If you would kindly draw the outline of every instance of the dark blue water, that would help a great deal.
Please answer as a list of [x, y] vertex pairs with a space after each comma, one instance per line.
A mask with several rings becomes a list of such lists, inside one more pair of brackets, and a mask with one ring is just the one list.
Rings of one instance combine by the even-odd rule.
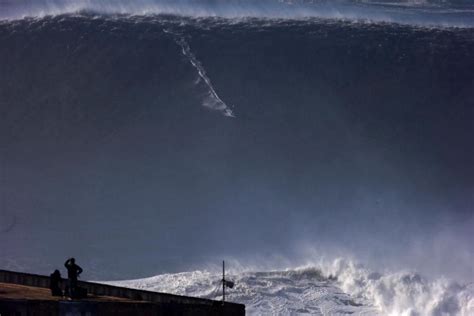
[[[46, 273], [72, 254], [82, 263], [89, 278], [129, 278], [167, 271], [180, 271], [228, 257], [250, 262], [282, 257], [301, 262], [308, 256], [353, 256], [382, 267], [395, 265], [472, 280], [472, 250], [474, 167], [472, 139], [474, 132], [474, 36], [471, 28], [425, 27], [399, 24], [313, 18], [303, 20], [194, 18], [159, 15], [137, 16], [63, 15], [0, 22], [0, 128], [3, 170], [0, 233], [0, 267]], [[221, 109], [207, 105], [212, 89], [236, 117], [226, 117]]]

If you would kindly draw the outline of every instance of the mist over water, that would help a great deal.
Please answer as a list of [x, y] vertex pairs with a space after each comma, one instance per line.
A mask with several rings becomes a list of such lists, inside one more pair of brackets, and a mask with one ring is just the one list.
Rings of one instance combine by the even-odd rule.
[[[273, 2], [238, 2], [233, 6], [216, 5], [191, 6], [189, 2], [134, 2], [133, 8], [125, 2], [0, 2], [0, 121], [1, 151], [0, 267], [45, 274], [62, 265], [64, 259], [74, 255], [85, 269], [85, 279], [122, 280], [167, 273], [204, 270], [225, 257], [244, 268], [235, 274], [252, 289], [251, 276], [239, 274], [309, 267], [323, 271], [322, 286], [342, 304], [347, 299], [336, 292], [340, 288], [354, 300], [359, 293], [371, 293], [361, 304], [393, 311], [409, 310], [409, 306], [425, 306], [431, 312], [469, 310], [474, 255], [473, 238], [474, 155], [471, 138], [474, 133], [474, 41], [469, 3], [377, 4], [341, 2], [339, 11], [327, 3], [312, 7]], [[311, 278], [292, 279], [294, 273], [267, 276], [269, 284], [279, 284], [282, 275], [296, 288], [311, 290]], [[406, 297], [406, 293], [419, 288], [433, 295]], [[259, 293], [265, 301], [274, 289], [270, 286]], [[394, 289], [401, 301], [390, 301]], [[337, 282], [327, 278], [337, 274]]]

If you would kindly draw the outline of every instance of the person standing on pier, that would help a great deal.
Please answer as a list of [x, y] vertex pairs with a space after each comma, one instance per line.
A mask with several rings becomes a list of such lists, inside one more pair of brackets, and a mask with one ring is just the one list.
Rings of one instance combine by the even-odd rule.
[[61, 275], [59, 271], [60, 270], [55, 270], [50, 276], [50, 288], [52, 296], [63, 296], [63, 293], [60, 286], [61, 280]]
[[65, 267], [67, 268], [68, 274], [68, 278], [69, 296], [72, 298], [76, 296], [78, 275], [79, 276], [83, 271], [83, 269], [75, 263], [75, 258], [69, 258], [65, 263]]

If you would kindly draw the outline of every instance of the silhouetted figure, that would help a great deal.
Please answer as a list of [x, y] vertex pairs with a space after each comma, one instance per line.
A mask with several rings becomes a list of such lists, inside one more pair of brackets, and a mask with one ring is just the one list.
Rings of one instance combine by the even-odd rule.
[[52, 296], [61, 296], [64, 294], [63, 293], [60, 287], [60, 283], [62, 279], [59, 270], [55, 270], [50, 276], [50, 288]]
[[78, 276], [83, 272], [83, 269], [75, 263], [75, 259], [73, 258], [69, 258], [65, 263], [65, 267], [67, 268], [68, 274], [68, 293], [71, 298], [77, 297], [78, 292], [77, 285]]

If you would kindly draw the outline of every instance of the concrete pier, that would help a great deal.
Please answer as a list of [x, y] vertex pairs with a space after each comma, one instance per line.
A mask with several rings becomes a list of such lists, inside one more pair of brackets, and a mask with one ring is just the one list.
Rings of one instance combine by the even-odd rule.
[[75, 316], [94, 316], [103, 315], [107, 316], [136, 315], [156, 316], [167, 315], [221, 315], [238, 316], [245, 315], [245, 305], [227, 302], [224, 305], [219, 301], [132, 289], [90, 282], [79, 281], [77, 285], [88, 290], [87, 298], [76, 300], [72, 300], [62, 297], [53, 297], [50, 293], [48, 276], [0, 270], [0, 316], [41, 316], [45, 315], [52, 316], [60, 315]]

